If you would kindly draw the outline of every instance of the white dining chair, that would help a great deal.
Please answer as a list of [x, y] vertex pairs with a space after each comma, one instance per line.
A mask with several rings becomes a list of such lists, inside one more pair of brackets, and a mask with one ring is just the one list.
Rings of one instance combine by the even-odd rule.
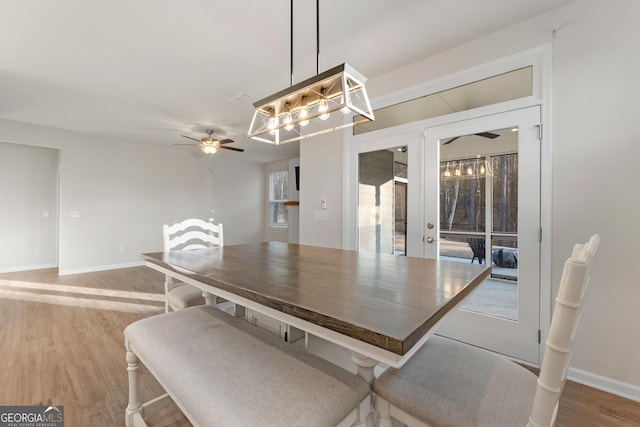
[[374, 388], [379, 427], [391, 427], [393, 418], [410, 426], [455, 427], [473, 426], [510, 427], [550, 427], [554, 425], [558, 409], [559, 398], [564, 386], [571, 356], [571, 346], [579, 321], [583, 302], [600, 239], [598, 235], [593, 235], [587, 243], [575, 245], [572, 254], [565, 263], [539, 378], [524, 367], [494, 353], [450, 339], [437, 336], [431, 337], [401, 369], [388, 368], [374, 383]]
[[[172, 225], [163, 225], [163, 243], [164, 251], [197, 249], [209, 247], [220, 247], [224, 245], [223, 228], [222, 223], [216, 224], [192, 217]], [[207, 303], [205, 296], [211, 299], [209, 303], [213, 305], [217, 303], [217, 297], [204, 293], [200, 288], [183, 283], [175, 283], [171, 277], [165, 275], [165, 312], [178, 310]]]

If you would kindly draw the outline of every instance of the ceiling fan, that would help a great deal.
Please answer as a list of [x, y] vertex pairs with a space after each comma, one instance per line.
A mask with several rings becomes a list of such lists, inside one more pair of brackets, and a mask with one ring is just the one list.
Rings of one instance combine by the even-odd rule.
[[[495, 133], [489, 132], [482, 132], [474, 134], [475, 135], [483, 137], [490, 139], [494, 139], [500, 136], [500, 135]], [[452, 143], [462, 136], [456, 136], [458, 137], [454, 137], [447, 141], [442, 144], [445, 145]]]
[[[209, 135], [200, 139], [198, 139], [184, 135], [180, 135], [186, 138], [197, 142], [203, 152], [207, 154], [212, 154], [216, 153], [220, 149], [225, 149], [239, 152], [243, 152], [245, 149], [224, 146], [223, 144], [227, 144], [235, 141], [228, 139], [219, 140], [212, 137], [213, 130], [208, 129], [204, 131]], [[192, 146], [195, 144], [191, 143], [192, 144], [173, 144], [176, 145], [187, 145]]]

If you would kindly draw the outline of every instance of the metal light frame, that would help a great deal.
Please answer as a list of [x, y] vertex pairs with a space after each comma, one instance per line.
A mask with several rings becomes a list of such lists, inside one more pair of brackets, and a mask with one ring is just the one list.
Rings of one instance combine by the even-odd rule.
[[[322, 134], [374, 120], [374, 114], [365, 87], [366, 78], [345, 63], [254, 103], [255, 110], [248, 137], [256, 140], [273, 144], [281, 144]], [[360, 115], [356, 121], [346, 115], [350, 113]], [[331, 120], [330, 114], [337, 111], [342, 112]]]

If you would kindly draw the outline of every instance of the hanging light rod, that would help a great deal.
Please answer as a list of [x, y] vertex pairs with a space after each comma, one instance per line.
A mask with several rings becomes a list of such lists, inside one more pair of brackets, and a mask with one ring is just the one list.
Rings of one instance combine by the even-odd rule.
[[[344, 62], [343, 64], [318, 74], [318, 64], [315, 76], [296, 84], [254, 103], [255, 111], [248, 134], [249, 138], [273, 144], [281, 144], [327, 133], [374, 120], [374, 115], [365, 89], [366, 77]], [[317, 65], [319, 55], [319, 4], [317, 0], [316, 5], [317, 22]], [[291, 10], [291, 52], [293, 51], [293, 10]], [[291, 54], [291, 77], [293, 74], [293, 55]], [[333, 114], [339, 110], [342, 114]], [[354, 117], [348, 116], [355, 113]]]

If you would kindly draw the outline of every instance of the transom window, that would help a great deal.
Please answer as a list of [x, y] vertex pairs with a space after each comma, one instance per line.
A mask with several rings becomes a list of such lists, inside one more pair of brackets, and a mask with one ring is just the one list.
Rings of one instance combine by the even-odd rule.
[[[356, 135], [435, 117], [442, 116], [511, 100], [527, 97], [533, 95], [533, 67], [529, 66], [456, 87], [374, 110], [375, 121], [369, 122], [354, 126], [352, 135]], [[360, 120], [363, 116], [355, 115], [353, 121]]]

